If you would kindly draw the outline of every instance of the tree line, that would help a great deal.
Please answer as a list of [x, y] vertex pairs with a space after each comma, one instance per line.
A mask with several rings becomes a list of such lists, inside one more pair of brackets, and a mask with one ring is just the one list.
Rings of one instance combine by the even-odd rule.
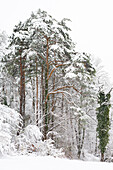
[[[91, 55], [84, 52], [80, 52], [76, 51], [76, 46], [69, 34], [71, 30], [67, 25], [70, 20], [65, 18], [60, 21], [58, 21], [46, 12], [39, 9], [37, 12], [31, 14], [31, 16], [24, 22], [20, 22], [15, 27], [11, 36], [6, 41], [5, 49], [2, 48], [1, 59], [1, 70], [0, 72], [1, 76], [0, 80], [1, 88], [0, 99], [1, 103], [10, 107], [19, 112], [23, 119], [22, 130], [28, 125], [31, 124], [38, 126], [43, 135], [43, 139], [44, 141], [50, 138], [55, 141], [55, 146], [58, 148], [63, 148], [67, 157], [72, 158], [83, 158], [86, 150], [96, 155], [101, 152], [101, 160], [103, 161], [109, 139], [110, 119], [109, 120], [110, 98], [111, 89], [107, 94], [102, 88], [103, 83], [98, 83], [99, 79], [99, 75], [97, 69], [97, 67], [94, 63]], [[5, 35], [1, 34], [1, 44], [4, 43]], [[21, 134], [19, 130], [17, 135]]]

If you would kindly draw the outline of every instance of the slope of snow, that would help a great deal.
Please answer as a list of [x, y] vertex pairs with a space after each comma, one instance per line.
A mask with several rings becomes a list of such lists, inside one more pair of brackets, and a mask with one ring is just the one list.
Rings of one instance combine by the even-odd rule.
[[6, 154], [6, 153], [8, 154], [15, 150], [14, 142], [13, 141], [15, 136], [17, 136], [17, 133], [20, 128], [20, 124], [22, 121], [20, 114], [13, 109], [12, 109], [5, 105], [0, 104], [0, 154]]
[[0, 169], [3, 170], [32, 170], [38, 169], [45, 170], [105, 170], [110, 169], [108, 170], [113, 170], [113, 164], [111, 163], [93, 162], [89, 162], [74, 160], [70, 160], [57, 158], [49, 157], [37, 157], [33, 156], [31, 157], [23, 156], [20, 156], [16, 157], [9, 157], [0, 159]]

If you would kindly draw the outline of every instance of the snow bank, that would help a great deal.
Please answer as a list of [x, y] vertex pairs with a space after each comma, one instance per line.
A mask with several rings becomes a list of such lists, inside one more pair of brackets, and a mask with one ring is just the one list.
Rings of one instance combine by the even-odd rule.
[[1, 170], [24, 170], [22, 169], [27, 170], [37, 169], [46, 170], [44, 169], [49, 170], [108, 170], [106, 169], [112, 170], [113, 168], [113, 164], [111, 163], [93, 162], [89, 162], [73, 160], [62, 159], [58, 158], [48, 157], [36, 157], [34, 156], [30, 157], [24, 156], [20, 156], [22, 157], [12, 157], [1, 159], [0, 160], [0, 166]]

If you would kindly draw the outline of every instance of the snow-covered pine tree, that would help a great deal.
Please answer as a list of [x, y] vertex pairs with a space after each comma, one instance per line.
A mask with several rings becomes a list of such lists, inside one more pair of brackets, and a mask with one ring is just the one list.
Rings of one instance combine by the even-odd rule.
[[[6, 67], [9, 74], [10, 75], [18, 80], [18, 77], [20, 77], [19, 84], [20, 84], [19, 88], [20, 100], [20, 106], [19, 110], [20, 113], [23, 117], [25, 119], [25, 75], [27, 61], [26, 60], [26, 53], [29, 48], [30, 40], [30, 35], [29, 35], [27, 22], [25, 23], [20, 22], [17, 26], [15, 26], [13, 33], [9, 40], [8, 48], [9, 50], [5, 57], [4, 56], [3, 60], [5, 63], [5, 67]], [[25, 126], [25, 120], [24, 121], [23, 126]]]
[[3, 65], [2, 60], [5, 54], [5, 48], [7, 40], [7, 36], [6, 33], [0, 30], [0, 92], [1, 90], [0, 95], [0, 102], [1, 102], [6, 105], [7, 105], [7, 99], [6, 94], [5, 83], [6, 75], [4, 71], [4, 63]]
[[106, 150], [106, 147], [109, 141], [109, 134], [110, 124], [109, 115], [111, 104], [110, 105], [110, 100], [111, 94], [110, 96], [111, 89], [106, 95], [105, 92], [101, 90], [102, 91], [99, 91], [98, 97], [98, 101], [99, 107], [97, 109], [97, 121], [98, 119], [97, 129], [99, 141], [99, 146], [101, 154], [101, 161], [104, 161], [104, 154]]
[[[91, 130], [87, 127], [92, 124], [91, 123], [93, 120], [94, 122], [93, 117], [95, 113], [94, 106], [93, 108], [96, 99], [95, 98], [96, 95], [94, 91], [94, 83], [93, 79], [95, 75], [95, 69], [92, 64], [91, 60], [90, 55], [80, 53], [76, 53], [72, 55], [72, 57], [71, 62], [68, 62], [68, 66], [65, 70], [66, 75], [65, 76], [64, 81], [68, 86], [72, 85], [77, 87], [78, 92], [75, 93], [71, 87], [69, 91], [68, 90], [68, 95], [65, 97], [66, 101], [64, 103], [64, 113], [66, 113], [61, 116], [63, 117], [59, 116], [60, 120], [64, 119], [63, 127], [65, 127], [67, 133], [66, 134], [68, 135], [64, 136], [62, 134], [64, 140], [62, 140], [62, 144], [65, 142], [64, 146], [68, 145], [66, 149], [67, 155], [70, 153], [70, 157], [76, 157], [80, 158], [82, 152], [84, 152], [84, 148], [88, 150], [87, 144], [84, 147], [84, 142], [87, 143], [86, 139], [87, 133], [92, 133], [87, 131]], [[60, 131], [61, 134], [64, 133], [61, 129]], [[58, 127], [62, 129], [62, 126]], [[86, 66], [87, 63], [87, 68]], [[67, 126], [66, 124], [67, 121]]]
[[[43, 78], [44, 88], [42, 91], [43, 95], [41, 96], [43, 99], [43, 103], [40, 103], [42, 107], [43, 113], [42, 118], [43, 116], [43, 124], [44, 126], [43, 131], [45, 138], [49, 129], [50, 115], [49, 110], [50, 110], [52, 94], [60, 94], [62, 89], [62, 87], [58, 88], [53, 91], [51, 91], [52, 78], [56, 70], [58, 70], [57, 76], [59, 77], [62, 75], [64, 67], [66, 66], [65, 62], [70, 60], [70, 54], [72, 53], [74, 45], [68, 33], [68, 31], [71, 29], [66, 26], [67, 19], [64, 19], [60, 22], [56, 21], [53, 17], [49, 15], [44, 11], [39, 10], [35, 13], [32, 13], [31, 17], [24, 22], [25, 23], [20, 22], [14, 29], [13, 35], [10, 39], [10, 43], [11, 51], [7, 56], [6, 61], [6, 66], [10, 74], [11, 74], [15, 77], [20, 77], [20, 113], [25, 117], [25, 76], [27, 76], [27, 82], [29, 81], [28, 77], [30, 78], [35, 76], [36, 78], [37, 95], [36, 99], [37, 103], [37, 112], [36, 121], [38, 125], [38, 105], [39, 107], [38, 100], [39, 95], [38, 92], [38, 74], [41, 75], [41, 68], [43, 65]], [[39, 81], [41, 84], [41, 79]]]
[[[32, 23], [29, 25], [33, 25], [30, 28], [33, 41], [32, 42], [30, 46], [30, 51], [37, 53], [34, 57], [32, 54], [32, 60], [38, 62], [38, 70], [40, 70], [40, 66], [42, 66], [44, 75], [43, 79], [44, 83], [44, 88], [42, 91], [43, 105], [41, 102], [43, 113], [43, 120], [44, 120], [43, 124], [44, 126], [43, 131], [45, 139], [46, 139], [47, 132], [49, 132], [49, 124], [51, 121], [51, 117], [50, 112], [52, 104], [53, 106], [52, 97], [54, 92], [54, 94], [58, 94], [61, 92], [57, 90], [56, 89], [51, 91], [52, 79], [54, 76], [55, 71], [59, 70], [59, 76], [58, 74], [56, 75], [60, 77], [62, 73], [65, 66], [65, 61], [68, 61], [70, 58], [70, 54], [72, 53], [74, 45], [68, 33], [68, 31], [71, 29], [66, 26], [66, 19], [64, 19], [60, 22], [59, 22], [49, 15], [44, 11], [39, 10], [35, 13], [32, 13], [31, 18], [30, 16], [29, 21]], [[35, 74], [37, 69], [34, 69]], [[63, 88], [61, 86], [60, 89], [58, 88], [59, 90]], [[36, 67], [37, 66], [33, 67], [36, 68]], [[38, 120], [38, 115], [37, 118]]]

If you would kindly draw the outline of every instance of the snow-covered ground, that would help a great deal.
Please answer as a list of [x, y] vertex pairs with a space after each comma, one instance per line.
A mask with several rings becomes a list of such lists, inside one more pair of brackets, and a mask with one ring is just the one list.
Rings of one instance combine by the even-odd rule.
[[40, 170], [38, 169], [43, 170], [113, 170], [113, 163], [109, 163], [95, 162], [88, 162], [84, 161], [70, 160], [57, 158], [49, 157], [35, 157], [19, 156], [17, 157], [13, 157], [1, 158], [0, 161], [0, 169], [3, 170]]

